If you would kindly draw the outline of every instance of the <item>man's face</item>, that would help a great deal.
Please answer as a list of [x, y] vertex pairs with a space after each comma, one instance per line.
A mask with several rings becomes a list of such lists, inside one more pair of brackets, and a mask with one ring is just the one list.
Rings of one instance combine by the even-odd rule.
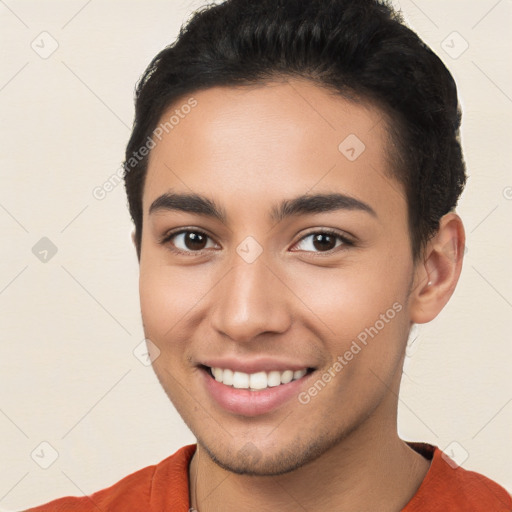
[[[163, 388], [199, 442], [220, 465], [237, 473], [276, 474], [291, 470], [323, 454], [341, 440], [383, 434], [395, 428], [396, 402], [404, 350], [410, 325], [408, 298], [414, 271], [407, 220], [407, 207], [402, 186], [388, 177], [389, 166], [386, 127], [379, 109], [349, 102], [306, 81], [294, 80], [249, 88], [215, 87], [192, 95], [198, 104], [161, 138], [151, 153], [143, 197], [143, 226], [140, 266], [140, 298], [146, 338], [161, 351], [152, 364]], [[198, 212], [198, 201], [186, 211], [164, 194], [198, 194], [216, 204], [224, 219]], [[319, 194], [340, 194], [346, 198], [292, 211], [278, 208], [281, 202]], [[222, 374], [229, 384], [229, 370], [241, 372], [234, 377], [237, 387], [214, 380], [206, 366], [228, 369]], [[165, 122], [180, 105], [176, 103], [161, 119]], [[295, 370], [293, 382], [275, 385], [291, 377], [287, 370]], [[248, 385], [268, 387], [262, 390], [243, 389]], [[281, 211], [281, 219], [271, 215]]]

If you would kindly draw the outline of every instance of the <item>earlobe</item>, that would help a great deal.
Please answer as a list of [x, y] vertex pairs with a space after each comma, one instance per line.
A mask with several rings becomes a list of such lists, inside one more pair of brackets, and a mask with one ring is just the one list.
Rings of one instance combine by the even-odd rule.
[[454, 291], [461, 272], [464, 253], [465, 235], [462, 221], [456, 213], [448, 213], [441, 218], [438, 231], [428, 243], [425, 249], [423, 259], [416, 265], [415, 282], [414, 287], [411, 293], [410, 302], [411, 322], [419, 324], [429, 322], [437, 316], [449, 300]]

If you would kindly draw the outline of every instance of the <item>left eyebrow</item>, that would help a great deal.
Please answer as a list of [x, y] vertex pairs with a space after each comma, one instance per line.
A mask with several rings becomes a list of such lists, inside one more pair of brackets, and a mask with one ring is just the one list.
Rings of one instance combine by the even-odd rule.
[[[378, 216], [371, 206], [364, 202], [351, 196], [338, 193], [303, 195], [290, 199], [284, 200], [271, 208], [269, 217], [271, 221], [278, 223], [287, 218], [293, 216], [323, 213], [341, 210], [353, 210], [365, 212], [375, 217]], [[194, 193], [177, 193], [170, 192], [163, 194], [153, 201], [149, 209], [150, 214], [159, 211], [183, 211], [214, 218], [226, 224], [227, 216], [225, 211], [212, 200], [204, 196]]]
[[284, 219], [291, 216], [330, 212], [340, 210], [357, 210], [365, 212], [377, 218], [377, 214], [371, 206], [364, 202], [351, 196], [336, 193], [324, 194], [304, 195], [288, 200], [284, 200], [279, 205], [272, 207], [270, 217], [275, 222], [280, 222]]

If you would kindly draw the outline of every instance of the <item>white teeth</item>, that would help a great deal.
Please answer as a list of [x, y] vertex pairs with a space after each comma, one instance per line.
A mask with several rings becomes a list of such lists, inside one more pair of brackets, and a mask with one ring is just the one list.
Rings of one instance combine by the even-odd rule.
[[296, 380], [302, 378], [307, 372], [307, 370], [305, 369], [301, 370], [298, 370], [294, 372], [293, 376], [293, 380]]
[[286, 384], [292, 381], [294, 374], [294, 372], [290, 370], [285, 370], [281, 375], [281, 382], [282, 384]]
[[233, 374], [233, 384], [232, 382], [233, 387], [240, 389], [247, 388], [249, 387], [249, 374], [244, 373], [235, 371]]
[[272, 387], [273, 387], [277, 386], [281, 384], [281, 373], [278, 371], [272, 371], [267, 373], [267, 386]]
[[255, 374], [250, 374], [249, 379], [249, 387], [252, 389], [265, 389], [267, 386], [267, 375], [266, 373], [262, 371], [263, 372], [253, 373]]
[[227, 385], [233, 385], [233, 371], [229, 369], [222, 370], [219, 368], [221, 376], [221, 382], [222, 382]]
[[303, 377], [307, 373], [307, 369], [295, 370], [286, 370], [282, 372], [276, 371], [267, 372], [263, 371], [251, 374], [235, 371], [229, 369], [211, 368], [212, 373], [216, 381], [220, 382], [238, 389], [262, 390], [271, 387], [275, 387], [281, 384], [287, 384], [293, 380], [297, 380]]

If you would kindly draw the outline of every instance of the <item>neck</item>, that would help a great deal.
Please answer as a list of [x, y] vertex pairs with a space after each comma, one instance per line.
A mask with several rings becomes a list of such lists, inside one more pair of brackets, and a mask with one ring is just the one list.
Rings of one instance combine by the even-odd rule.
[[256, 476], [240, 475], [229, 472], [215, 464], [199, 444], [190, 464], [189, 473], [191, 506], [199, 512], [211, 512], [215, 511], [232, 512], [243, 510], [248, 512], [275, 509], [285, 512], [301, 509], [312, 511], [335, 510], [339, 511], [374, 510], [381, 512], [395, 512], [402, 509], [414, 495], [429, 469], [430, 463], [398, 437], [395, 430], [391, 436], [384, 428], [374, 434], [362, 430], [355, 432], [315, 460], [292, 472], [277, 476]]

